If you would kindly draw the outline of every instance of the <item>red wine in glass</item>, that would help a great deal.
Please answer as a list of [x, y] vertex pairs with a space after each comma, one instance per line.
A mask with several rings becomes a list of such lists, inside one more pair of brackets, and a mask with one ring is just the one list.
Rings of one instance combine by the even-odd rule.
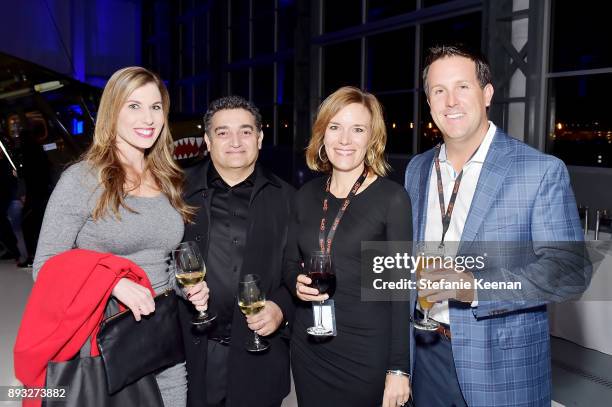
[[[332, 269], [330, 253], [320, 252], [312, 252], [307, 267], [307, 275], [312, 280], [310, 287], [317, 288], [320, 294], [328, 294], [330, 298], [335, 292], [336, 288], [336, 277]], [[323, 302], [319, 302], [318, 307], [318, 314], [314, 325], [306, 330], [308, 334], [321, 337], [329, 336], [334, 334], [322, 324]]]
[[311, 272], [307, 275], [312, 281], [310, 287], [315, 288], [322, 294], [328, 294], [330, 298], [334, 295], [336, 288], [336, 277], [334, 273], [329, 270], [320, 271]]

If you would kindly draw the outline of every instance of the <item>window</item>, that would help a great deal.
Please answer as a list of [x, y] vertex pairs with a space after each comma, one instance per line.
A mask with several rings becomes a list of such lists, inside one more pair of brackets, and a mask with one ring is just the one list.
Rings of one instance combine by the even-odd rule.
[[330, 32], [342, 30], [362, 23], [362, 0], [323, 0], [323, 32]]
[[232, 0], [231, 5], [231, 21], [230, 25], [231, 45], [231, 61], [234, 62], [249, 58], [249, 27], [250, 23], [249, 18], [249, 0]]
[[270, 12], [265, 15], [258, 17], [253, 20], [253, 31], [254, 53], [255, 56], [269, 54], [274, 52], [274, 12]]
[[[372, 36], [368, 39], [367, 58], [367, 69], [366, 88], [375, 91], [405, 90], [414, 88], [414, 28], [403, 29]], [[397, 45], [402, 43], [402, 47]]]
[[361, 40], [354, 40], [352, 41], [325, 46], [323, 52], [323, 99], [340, 87], [347, 85], [360, 87], [361, 81]]
[[403, 92], [405, 93], [376, 95], [383, 107], [385, 120], [387, 131], [387, 140], [386, 153], [393, 154], [409, 154], [412, 150], [412, 140], [414, 132], [413, 107], [413, 92]]
[[574, 165], [612, 167], [612, 119], [610, 115], [608, 102], [609, 86], [612, 81], [612, 74], [575, 76], [551, 79], [549, 83], [549, 126], [548, 151], [560, 158], [567, 164]]
[[256, 105], [270, 105], [274, 103], [274, 77], [273, 66], [268, 66], [253, 68], [253, 99]]
[[612, 49], [609, 44], [608, 24], [605, 3], [587, 0], [578, 7], [563, 1], [553, 0], [552, 5], [550, 71], [548, 82], [548, 134], [546, 151], [559, 157], [568, 165], [612, 167], [612, 120], [609, 113], [608, 102], [609, 89], [612, 78]]
[[249, 69], [244, 69], [231, 72], [231, 88], [230, 93], [236, 95], [244, 97], [248, 99], [249, 97]]
[[367, 21], [373, 21], [380, 20], [413, 11], [416, 9], [416, 0], [370, 0], [366, 3], [368, 4]]
[[557, 1], [552, 2], [552, 49], [551, 70], [554, 72], [612, 67], [612, 55], [610, 43], [609, 16], [606, 2], [590, 0], [581, 1], [579, 7], [575, 2]]
[[423, 0], [423, 7], [427, 7], [434, 6], [449, 2], [450, 0]]

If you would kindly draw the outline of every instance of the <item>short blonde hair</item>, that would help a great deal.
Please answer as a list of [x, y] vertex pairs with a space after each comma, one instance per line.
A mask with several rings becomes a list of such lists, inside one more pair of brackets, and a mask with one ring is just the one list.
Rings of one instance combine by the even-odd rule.
[[346, 86], [340, 88], [326, 98], [319, 107], [316, 119], [313, 125], [312, 134], [306, 152], [306, 163], [311, 170], [326, 173], [331, 173], [332, 166], [328, 159], [323, 161], [319, 155], [319, 151], [324, 141], [325, 132], [330, 121], [338, 112], [349, 104], [356, 103], [363, 105], [371, 114], [371, 134], [365, 158], [365, 166], [379, 176], [385, 176], [390, 167], [385, 158], [384, 153], [387, 138], [386, 127], [384, 122], [382, 106], [374, 95], [354, 87]]

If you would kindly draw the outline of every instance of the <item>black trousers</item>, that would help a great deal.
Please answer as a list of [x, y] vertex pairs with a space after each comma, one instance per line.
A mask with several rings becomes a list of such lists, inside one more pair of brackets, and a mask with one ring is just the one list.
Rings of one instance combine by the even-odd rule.
[[413, 374], [413, 399], [416, 407], [467, 407], [461, 391], [457, 377], [452, 351], [451, 341], [437, 332], [420, 331], [415, 329], [415, 362]]
[[19, 258], [20, 254], [17, 245], [17, 240], [15, 236], [10, 223], [7, 216], [7, 212], [10, 202], [10, 201], [3, 199], [0, 203], [0, 240], [9, 252], [9, 255], [17, 259]]
[[[230, 396], [227, 392], [228, 358], [230, 346], [223, 345], [215, 341], [208, 340], [207, 356], [206, 377], [206, 385], [207, 401], [208, 407], [227, 407], [231, 406]], [[282, 403], [273, 405], [261, 407], [280, 407]]]

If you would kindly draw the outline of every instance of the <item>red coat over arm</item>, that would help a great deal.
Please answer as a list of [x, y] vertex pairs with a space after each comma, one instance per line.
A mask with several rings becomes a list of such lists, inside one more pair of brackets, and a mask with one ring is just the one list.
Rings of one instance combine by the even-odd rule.
[[59, 362], [69, 360], [77, 354], [88, 338], [92, 337], [91, 356], [100, 355], [95, 339], [107, 302], [116, 283], [122, 278], [128, 278], [149, 289], [154, 294], [147, 276], [143, 270], [131, 261], [108, 253], [101, 253], [80, 249], [73, 249], [52, 257], [45, 263], [38, 276], [28, 300], [18, 333], [14, 349], [14, 365], [16, 377], [27, 387], [41, 387], [45, 385], [46, 368], [49, 361]]

